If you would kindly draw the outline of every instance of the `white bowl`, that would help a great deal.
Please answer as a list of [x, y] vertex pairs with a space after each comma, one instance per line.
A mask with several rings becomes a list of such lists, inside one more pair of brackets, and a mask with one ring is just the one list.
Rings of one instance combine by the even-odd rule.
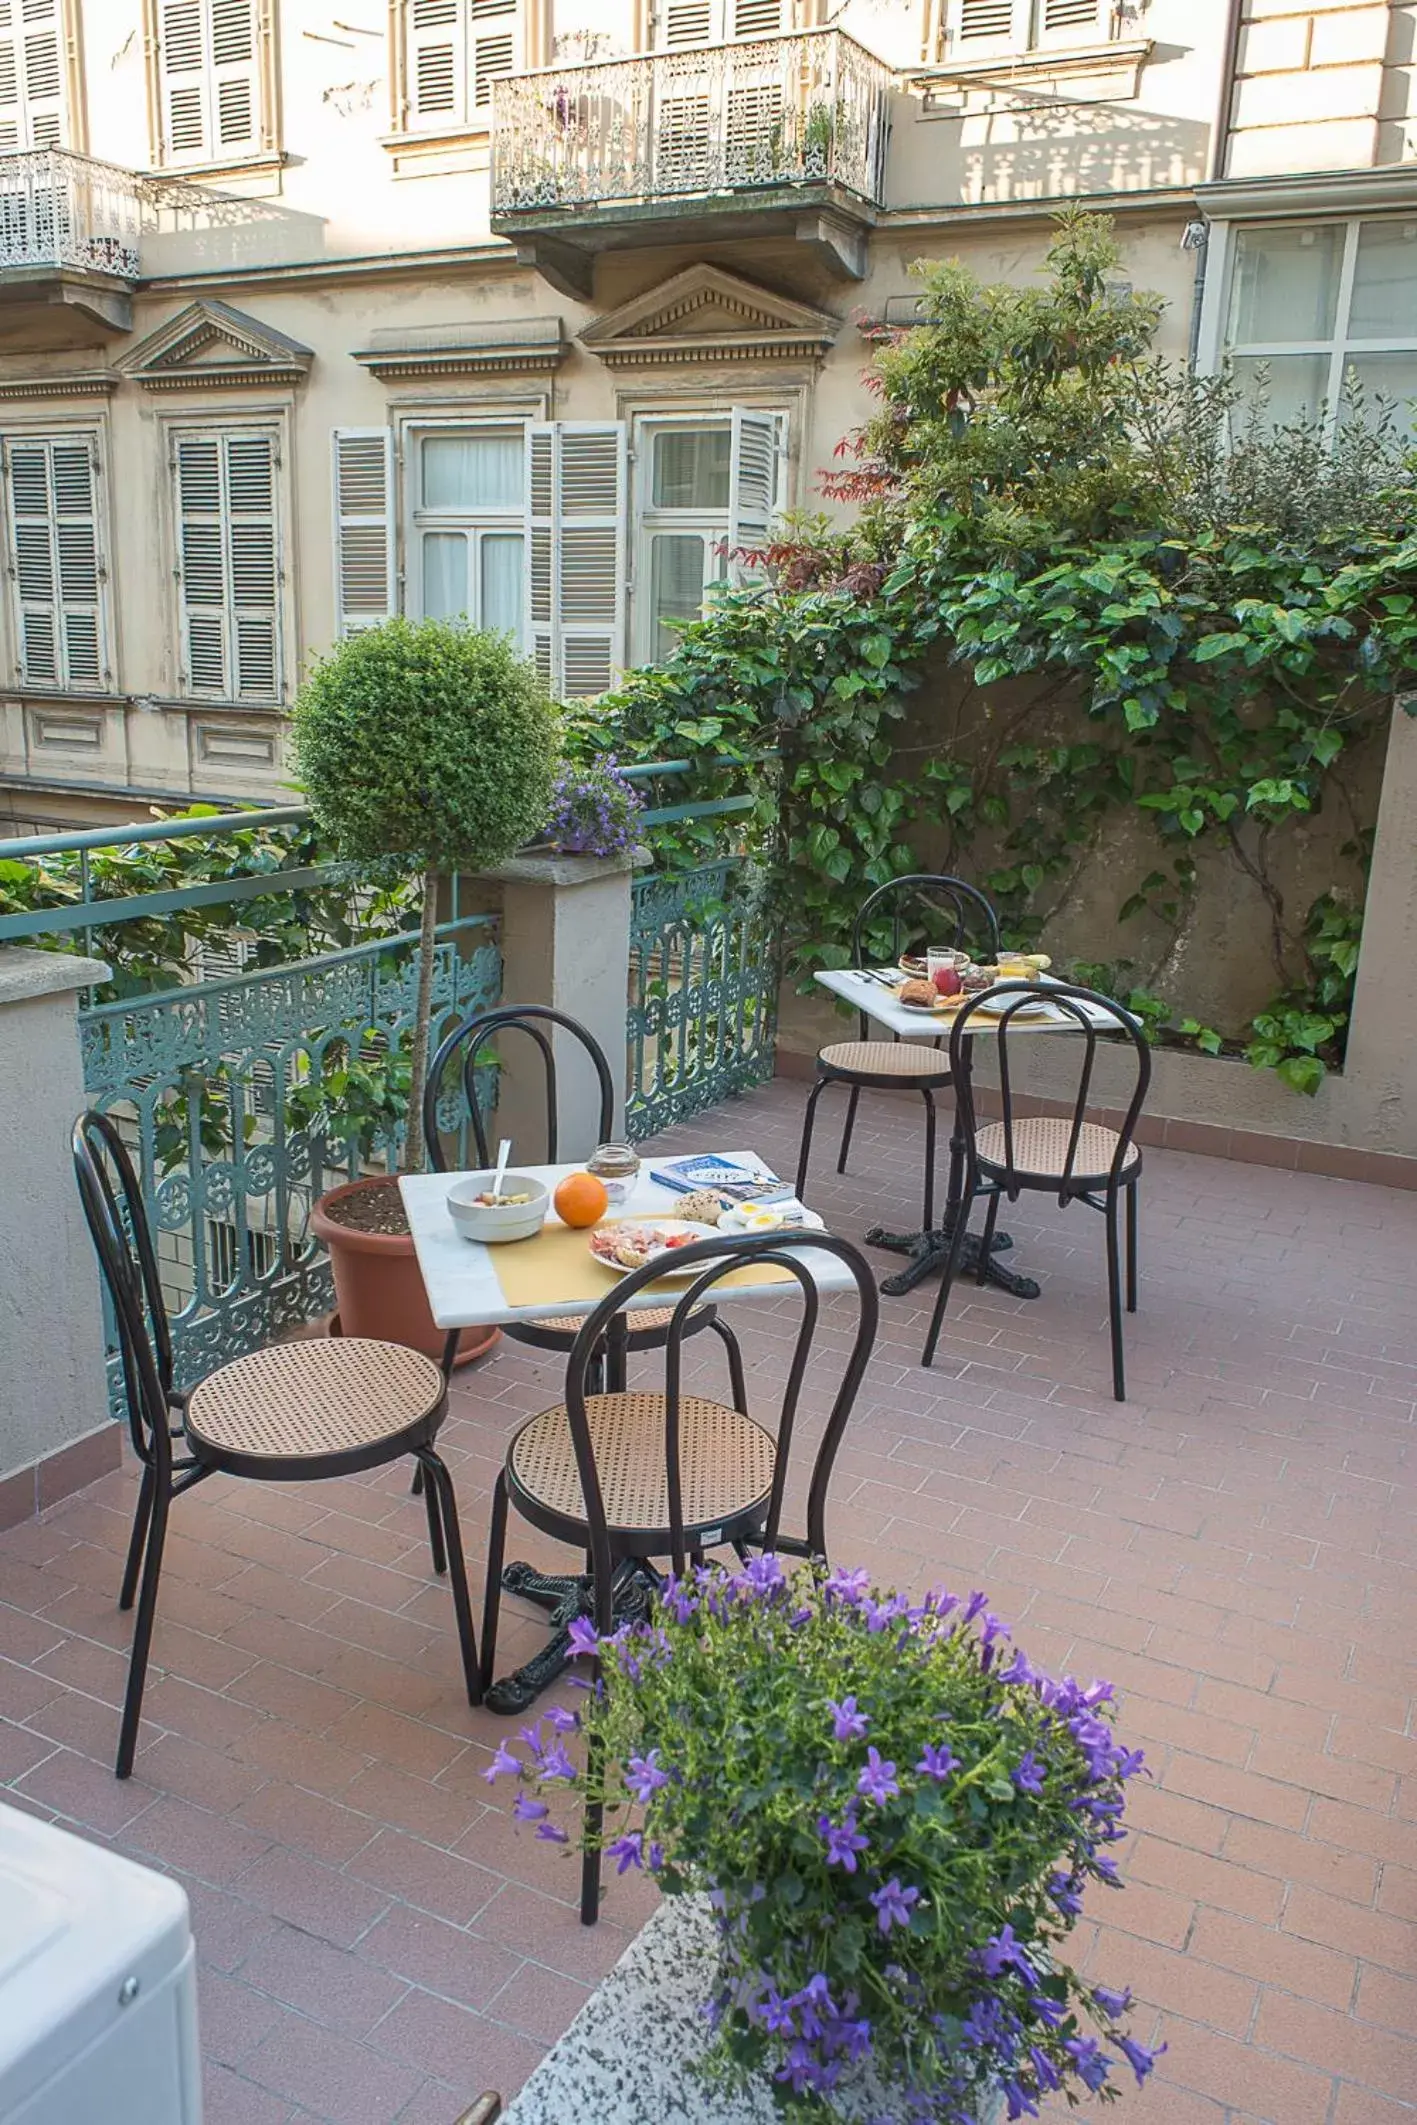
[[524, 1204], [495, 1206], [479, 1205], [474, 1199], [479, 1193], [490, 1192], [496, 1177], [494, 1168], [462, 1176], [449, 1190], [446, 1200], [449, 1214], [459, 1234], [470, 1240], [494, 1244], [521, 1240], [535, 1236], [545, 1223], [550, 1203], [550, 1192], [545, 1184], [528, 1175], [508, 1171], [503, 1178], [501, 1193], [527, 1193], [531, 1199]]

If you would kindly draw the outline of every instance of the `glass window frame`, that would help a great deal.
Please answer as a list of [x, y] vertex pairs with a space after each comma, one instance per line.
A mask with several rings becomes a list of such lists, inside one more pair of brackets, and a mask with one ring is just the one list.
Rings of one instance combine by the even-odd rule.
[[656, 535], [702, 536], [705, 540], [704, 603], [712, 585], [725, 581], [728, 574], [728, 547], [732, 493], [720, 508], [656, 506], [653, 501], [654, 454], [658, 437], [666, 432], [713, 428], [732, 434], [731, 408], [719, 413], [704, 407], [678, 412], [645, 414], [639, 418], [635, 440], [635, 499], [632, 633], [637, 660], [653, 664], [660, 662], [655, 615], [652, 602], [652, 548]]
[[[527, 416], [493, 414], [410, 422], [405, 431], [405, 517], [410, 612], [416, 617], [425, 615], [423, 543], [425, 535], [461, 535], [469, 542], [468, 581], [470, 596], [469, 625], [483, 626], [481, 546], [486, 538], [514, 534], [525, 544], [526, 529], [525, 471], [520, 495], [514, 503], [466, 508], [432, 507], [422, 501], [423, 442], [435, 438], [450, 438], [475, 432], [515, 433], [525, 467]], [[524, 653], [526, 634], [525, 609], [519, 611], [514, 639], [519, 652]]]

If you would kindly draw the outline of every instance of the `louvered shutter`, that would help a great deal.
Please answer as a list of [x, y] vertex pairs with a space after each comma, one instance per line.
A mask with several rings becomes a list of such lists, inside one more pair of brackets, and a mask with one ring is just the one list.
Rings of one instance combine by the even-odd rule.
[[465, 0], [406, 0], [405, 27], [406, 117], [412, 127], [454, 124], [461, 117], [466, 69], [466, 23]]
[[995, 52], [1023, 52], [1029, 47], [1031, 13], [1030, 0], [949, 0], [947, 15], [950, 55], [956, 58], [983, 57]]
[[0, 0], [0, 154], [61, 146], [65, 136], [63, 80], [63, 50], [59, 0]]
[[208, 153], [211, 136], [203, 0], [161, 0], [159, 62], [163, 147], [167, 159], [199, 159]]
[[393, 437], [388, 429], [346, 429], [333, 432], [336, 633], [342, 637], [376, 625], [392, 616], [396, 610], [393, 509], [394, 481]]
[[627, 456], [625, 424], [560, 423], [527, 425], [526, 557], [527, 561], [526, 642], [541, 675], [558, 699], [586, 698], [606, 690], [623, 661], [624, 605], [624, 534]]
[[714, 41], [716, 34], [720, 34], [721, 12], [714, 0], [664, 0], [659, 22], [659, 44], [664, 49], [676, 49], [704, 45]]
[[762, 568], [745, 558], [745, 553], [759, 551], [767, 542], [778, 501], [781, 418], [773, 413], [735, 407], [732, 411], [732, 432], [730, 469], [728, 554], [730, 579], [739, 583], [761, 579]]
[[15, 585], [21, 681], [77, 689], [97, 687], [106, 681], [95, 450], [90, 437], [10, 442], [6, 453], [12, 532], [11, 566]]
[[272, 701], [280, 692], [280, 581], [275, 483], [277, 467], [274, 437], [266, 433], [237, 433], [179, 436], [174, 450], [183, 679], [188, 692], [228, 699]]
[[469, 93], [472, 110], [490, 112], [493, 80], [498, 76], [514, 72], [520, 63], [520, 0], [468, 0], [470, 12], [470, 70]]
[[256, 150], [261, 142], [257, 0], [161, 0], [159, 66], [164, 156], [170, 161], [230, 159]]
[[210, 108], [213, 118], [211, 150], [220, 159], [257, 149], [260, 139], [260, 123], [256, 0], [208, 0], [210, 48]]
[[1041, 0], [1038, 22], [1039, 44], [1065, 47], [1090, 45], [1105, 41], [1113, 34], [1113, 0]]
[[736, 39], [773, 38], [791, 29], [791, 0], [732, 0], [732, 35]]

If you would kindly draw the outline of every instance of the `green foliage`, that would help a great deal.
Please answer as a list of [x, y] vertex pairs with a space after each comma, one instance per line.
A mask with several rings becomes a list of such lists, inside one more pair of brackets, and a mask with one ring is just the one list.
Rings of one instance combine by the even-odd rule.
[[342, 855], [359, 861], [401, 856], [423, 870], [485, 867], [507, 858], [540, 831], [550, 811], [558, 735], [556, 711], [529, 661], [518, 656], [504, 636], [441, 622], [396, 619], [346, 639], [318, 662], [295, 702], [292, 723], [297, 769], [314, 816]]
[[[1334, 440], [1314, 421], [1274, 425], [1225, 379], [1197, 379], [1149, 357], [1157, 303], [1112, 287], [1118, 257], [1104, 219], [1063, 216], [1043, 288], [983, 288], [958, 264], [925, 273], [924, 326], [887, 338], [875, 368], [882, 404], [829, 488], [861, 511], [848, 532], [803, 520], [768, 552], [768, 585], [724, 593], [661, 669], [634, 673], [600, 705], [598, 744], [709, 757], [776, 747], [779, 766], [761, 788], [764, 818], [777, 804], [776, 849], [784, 938], [798, 976], [846, 960], [853, 913], [872, 886], [930, 859], [983, 885], [998, 904], [1007, 943], [1032, 945], [1082, 868], [1128, 818], [1150, 823], [1152, 856], [1118, 904], [1121, 924], [1144, 914], [1175, 942], [1195, 909], [1202, 856], [1234, 868], [1260, 896], [1277, 998], [1252, 1028], [1217, 1029], [1132, 989], [1156, 1037], [1249, 1057], [1307, 1091], [1342, 1054], [1357, 927], [1334, 960], [1326, 933], [1288, 909], [1278, 857], [1294, 827], [1341, 801], [1347, 760], [1417, 673], [1417, 485], [1390, 417], [1344, 419]], [[946, 661], [960, 668], [977, 726], [966, 742], [931, 733], [922, 749], [901, 747], [908, 692]], [[705, 767], [694, 794], [720, 787]]]
[[[871, 1592], [866, 1572], [786, 1572], [768, 1555], [737, 1575], [707, 1568], [665, 1588], [648, 1622], [601, 1641], [604, 1694], [591, 1700], [586, 1722], [596, 1742], [580, 1789], [607, 1810], [598, 1839], [619, 1866], [652, 1870], [666, 1894], [710, 1891], [719, 1915], [722, 1961], [710, 2013], [718, 2034], [708, 2070], [728, 2086], [771, 2075], [781, 2115], [792, 2121], [961, 2119], [997, 2077], [1018, 2116], [1077, 2075], [1100, 2090], [1121, 2060], [1086, 2033], [1089, 2023], [1145, 2077], [1152, 2056], [1117, 2029], [1128, 1999], [1091, 1990], [1060, 1956], [1087, 1887], [1114, 1874], [1104, 1847], [1122, 1835], [1123, 1781], [1142, 1766], [1113, 1740], [1105, 1684], [1052, 1683], [1005, 1646], [1005, 1630], [978, 1594], [965, 1606], [941, 1588], [919, 1603]], [[515, 1812], [557, 1839], [547, 1805], [576, 1775], [564, 1749], [533, 1734], [528, 1759], [502, 1750], [492, 1772], [512, 1771], [547, 1799], [519, 1795]]]

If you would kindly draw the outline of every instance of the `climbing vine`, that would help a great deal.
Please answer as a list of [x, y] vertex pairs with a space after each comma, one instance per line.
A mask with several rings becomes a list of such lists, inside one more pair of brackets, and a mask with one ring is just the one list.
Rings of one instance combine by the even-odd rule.
[[[632, 673], [581, 734], [585, 747], [702, 758], [696, 794], [722, 782], [709, 760], [777, 753], [758, 781], [761, 831], [771, 833], [790, 964], [800, 977], [847, 958], [852, 915], [870, 887], [918, 866], [922, 848], [988, 887], [1012, 942], [1035, 941], [1079, 873], [1128, 819], [1148, 822], [1151, 857], [1118, 901], [1118, 952], [1104, 970], [1162, 1038], [1238, 1053], [1310, 1092], [1342, 1055], [1361, 920], [1358, 904], [1372, 825], [1355, 807], [1344, 769], [1417, 671], [1417, 483], [1390, 409], [1353, 405], [1334, 433], [1320, 421], [1276, 425], [1227, 378], [1196, 379], [1151, 355], [1160, 305], [1114, 287], [1117, 253], [1105, 219], [1075, 213], [1062, 218], [1039, 288], [985, 288], [956, 264], [925, 273], [921, 326], [883, 339], [870, 376], [879, 411], [844, 447], [827, 491], [858, 512], [847, 529], [803, 519], [760, 557], [762, 581], [722, 592], [663, 667]], [[1274, 998], [1248, 1025], [1216, 1029], [1146, 991], [1125, 941], [1139, 915], [1175, 941], [1195, 913], [1199, 863], [1215, 856], [1245, 880], [1263, 908]], [[1294, 828], [1326, 809], [1338, 821], [1354, 889], [1326, 879], [1298, 904], [1282, 858]], [[957, 731], [942, 730], [935, 703], [943, 685], [957, 705]]]

